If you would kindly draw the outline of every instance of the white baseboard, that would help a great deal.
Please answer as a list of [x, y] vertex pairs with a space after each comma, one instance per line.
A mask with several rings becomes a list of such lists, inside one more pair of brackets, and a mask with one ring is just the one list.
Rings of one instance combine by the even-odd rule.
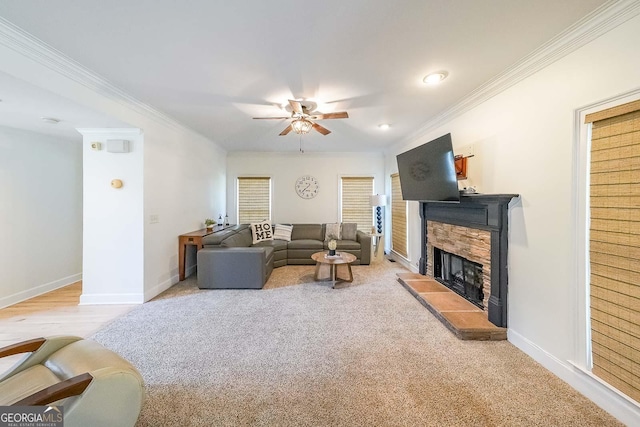
[[192, 265], [191, 267], [187, 268], [186, 267], [185, 274], [185, 278], [190, 276], [192, 274], [196, 273], [197, 267], [197, 265]]
[[123, 304], [140, 304], [144, 303], [144, 295], [141, 293], [119, 294], [83, 294], [80, 297], [79, 305], [100, 305]]
[[0, 309], [46, 293], [82, 280], [82, 273], [78, 273], [73, 275], [66, 277], [41, 285], [29, 289], [4, 297], [0, 298]]
[[175, 275], [169, 279], [159, 284], [148, 290], [145, 290], [144, 295], [144, 301], [146, 302], [168, 289], [179, 281], [179, 276]]
[[405, 258], [402, 256], [392, 251], [389, 253], [389, 257], [394, 259], [397, 262], [401, 264], [406, 268], [411, 271], [415, 273], [419, 273], [419, 270], [417, 266], [411, 265], [410, 261]]
[[507, 335], [510, 342], [565, 382], [623, 423], [629, 426], [636, 426], [640, 417], [640, 406], [589, 373], [568, 361], [564, 362], [549, 353], [510, 328]]
[[[170, 278], [158, 284], [152, 288], [144, 291], [142, 298], [140, 300], [140, 294], [108, 294], [82, 295], [80, 301], [80, 305], [99, 304], [138, 304], [147, 302], [179, 282], [179, 277], [176, 269], [176, 274], [171, 276]], [[196, 267], [195, 265], [185, 269], [185, 278], [196, 272]]]

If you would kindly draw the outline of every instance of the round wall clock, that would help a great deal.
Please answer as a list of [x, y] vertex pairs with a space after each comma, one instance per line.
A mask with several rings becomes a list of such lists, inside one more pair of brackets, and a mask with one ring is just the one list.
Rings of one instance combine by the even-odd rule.
[[314, 197], [318, 194], [319, 186], [318, 181], [313, 177], [309, 175], [300, 177], [296, 180], [295, 187], [296, 192], [301, 198], [306, 199], [310, 199]]

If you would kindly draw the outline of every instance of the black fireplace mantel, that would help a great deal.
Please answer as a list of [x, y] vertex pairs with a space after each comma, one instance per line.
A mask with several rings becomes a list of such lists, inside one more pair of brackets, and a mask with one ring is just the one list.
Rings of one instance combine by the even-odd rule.
[[420, 215], [423, 226], [420, 264], [419, 268], [420, 274], [426, 274], [428, 237], [427, 232], [427, 221], [433, 221], [491, 231], [491, 294], [488, 304], [488, 320], [499, 327], [507, 327], [507, 299], [508, 277], [507, 261], [508, 247], [508, 205], [512, 199], [519, 197], [519, 194], [468, 194], [460, 196], [460, 203], [442, 202], [420, 202]]

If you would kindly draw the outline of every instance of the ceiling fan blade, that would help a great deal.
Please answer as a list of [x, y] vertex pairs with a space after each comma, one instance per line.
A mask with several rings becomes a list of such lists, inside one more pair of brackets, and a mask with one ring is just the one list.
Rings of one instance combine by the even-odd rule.
[[294, 113], [303, 114], [302, 106], [300, 102], [298, 101], [293, 100], [289, 100], [292, 110]]
[[310, 117], [316, 120], [327, 119], [336, 119], [349, 118], [348, 113], [346, 112], [336, 112], [332, 113], [320, 114]]
[[292, 126], [290, 125], [288, 126], [278, 135], [282, 136], [286, 135], [292, 130]]
[[253, 119], [275, 119], [277, 120], [288, 119], [291, 117], [253, 117]]
[[326, 136], [327, 135], [330, 133], [331, 133], [331, 131], [316, 123], [313, 123], [313, 129]]

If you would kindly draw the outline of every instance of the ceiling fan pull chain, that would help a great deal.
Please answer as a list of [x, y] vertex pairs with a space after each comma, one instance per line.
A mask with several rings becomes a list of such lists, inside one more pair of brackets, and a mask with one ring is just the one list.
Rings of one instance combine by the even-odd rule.
[[302, 147], [302, 134], [299, 135], [300, 152], [302, 154], [304, 154], [304, 151]]

